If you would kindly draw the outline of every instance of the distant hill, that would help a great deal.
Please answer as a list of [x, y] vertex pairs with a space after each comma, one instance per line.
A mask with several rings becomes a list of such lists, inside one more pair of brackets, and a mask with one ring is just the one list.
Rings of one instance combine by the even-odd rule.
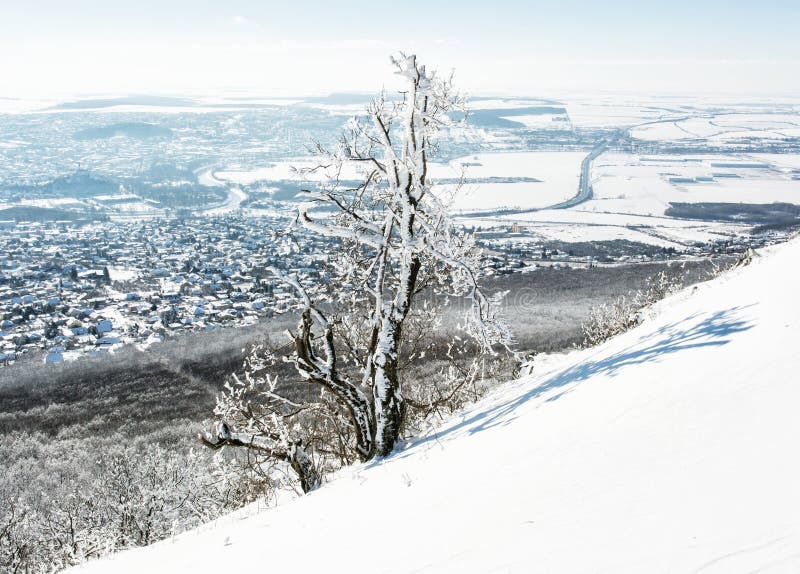
[[112, 194], [117, 192], [119, 188], [118, 183], [104, 177], [97, 175], [85, 170], [78, 170], [74, 173], [69, 175], [59, 177], [45, 185], [48, 191], [59, 197], [89, 197], [97, 195]]
[[333, 93], [326, 96], [316, 97], [304, 98], [304, 102], [334, 105], [350, 105], [366, 103], [370, 102], [373, 98], [373, 94], [341, 93]]
[[127, 96], [125, 97], [109, 98], [87, 99], [61, 103], [49, 108], [53, 110], [77, 110], [103, 108], [126, 105], [184, 107], [196, 106], [196, 102], [188, 99], [156, 96]]
[[41, 222], [64, 221], [99, 220], [107, 219], [107, 216], [97, 213], [85, 211], [80, 212], [54, 208], [47, 208], [35, 206], [13, 206], [4, 209], [0, 209], [0, 221], [30, 221]]
[[75, 133], [73, 137], [77, 140], [93, 140], [110, 138], [116, 136], [125, 136], [138, 139], [161, 138], [168, 138], [172, 137], [173, 133], [171, 129], [153, 124], [138, 122], [123, 122], [104, 126], [92, 127], [81, 130]]
[[566, 117], [567, 113], [565, 107], [545, 106], [528, 107], [505, 109], [483, 109], [471, 110], [469, 113], [469, 123], [474, 126], [478, 127], [495, 128], [511, 128], [526, 127], [523, 123], [509, 119], [507, 118], [518, 116], [557, 115]]
[[49, 182], [40, 184], [7, 184], [0, 187], [5, 192], [23, 197], [36, 197], [41, 196], [81, 198], [118, 193], [119, 183], [107, 178], [79, 168], [71, 174], [60, 176]]

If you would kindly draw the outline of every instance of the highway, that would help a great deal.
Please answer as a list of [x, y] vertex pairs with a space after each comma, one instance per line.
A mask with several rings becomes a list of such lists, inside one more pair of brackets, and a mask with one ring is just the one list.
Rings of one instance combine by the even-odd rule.
[[588, 200], [592, 197], [591, 174], [591, 167], [592, 161], [607, 150], [609, 142], [604, 141], [599, 144], [582, 160], [580, 177], [577, 195], [567, 200], [548, 207], [545, 209], [565, 209], [573, 207], [583, 202]]

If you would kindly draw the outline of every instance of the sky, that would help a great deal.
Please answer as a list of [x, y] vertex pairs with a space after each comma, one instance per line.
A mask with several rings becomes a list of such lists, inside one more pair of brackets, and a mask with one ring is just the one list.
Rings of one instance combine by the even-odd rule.
[[442, 71], [455, 70], [458, 85], [472, 94], [543, 95], [564, 93], [627, 92], [650, 94], [800, 94], [800, 0], [676, 0], [652, 2], [624, 0], [475, 1], [307, 0], [283, 1], [207, 0], [0, 0], [0, 97], [59, 97], [67, 94], [126, 93], [199, 94], [225, 90], [241, 90], [272, 95], [322, 94], [337, 91], [374, 91], [393, 82], [387, 57], [400, 50], [416, 53], [422, 61]]

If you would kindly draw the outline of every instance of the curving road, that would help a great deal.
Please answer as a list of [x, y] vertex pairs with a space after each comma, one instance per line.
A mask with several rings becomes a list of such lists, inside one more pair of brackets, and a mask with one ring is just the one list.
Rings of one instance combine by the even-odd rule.
[[657, 120], [650, 121], [635, 125], [628, 128], [620, 129], [610, 138], [599, 143], [586, 157], [582, 162], [578, 193], [573, 197], [567, 200], [548, 207], [543, 209], [567, 209], [578, 205], [592, 198], [593, 193], [591, 183], [591, 165], [594, 160], [607, 150], [609, 146], [615, 143], [626, 134], [630, 134], [632, 130], [643, 126], [664, 123], [680, 122], [690, 118], [690, 116], [682, 116], [684, 117], [661, 118]]
[[247, 199], [247, 194], [238, 187], [227, 183], [216, 178], [212, 167], [199, 172], [197, 177], [200, 184], [211, 187], [225, 187], [228, 195], [224, 201], [211, 207], [199, 211], [200, 214], [207, 215], [221, 215], [238, 209], [243, 201]]
[[610, 137], [599, 142], [582, 161], [578, 190], [576, 195], [564, 201], [543, 208], [505, 209], [490, 210], [460, 214], [459, 217], [478, 217], [508, 215], [515, 215], [553, 209], [566, 209], [574, 207], [592, 198], [593, 194], [591, 183], [591, 170], [592, 162], [626, 134], [639, 127], [663, 123], [681, 122], [695, 116], [680, 116], [676, 117], [660, 118], [656, 120], [649, 121], [626, 128], [619, 129]]
[[221, 215], [239, 209], [242, 202], [248, 197], [246, 193], [239, 188], [234, 186], [229, 186], [227, 189], [228, 196], [222, 203], [210, 208], [203, 210], [201, 213], [205, 215]]
[[577, 195], [565, 201], [550, 206], [543, 209], [565, 209], [573, 207], [592, 198], [591, 175], [591, 165], [593, 161], [608, 149], [609, 144], [617, 140], [622, 135], [618, 133], [616, 136], [609, 141], [604, 141], [599, 144], [582, 160], [580, 177], [578, 191]]
[[582, 161], [578, 190], [576, 195], [566, 200], [550, 206], [539, 208], [515, 208], [490, 210], [460, 214], [459, 217], [479, 217], [523, 214], [552, 209], [567, 209], [578, 205], [592, 198], [591, 175], [591, 167], [594, 160], [607, 150], [609, 146], [620, 139], [627, 130], [618, 130], [611, 138], [605, 139], [596, 145]]

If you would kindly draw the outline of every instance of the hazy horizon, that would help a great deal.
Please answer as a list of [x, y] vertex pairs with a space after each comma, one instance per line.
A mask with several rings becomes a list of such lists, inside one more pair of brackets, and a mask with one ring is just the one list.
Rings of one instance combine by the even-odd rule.
[[461, 3], [457, 8], [416, 2], [376, 5], [360, 1], [333, 6], [317, 1], [291, 5], [263, 5], [237, 0], [228, 3], [144, 0], [135, 6], [79, 0], [68, 5], [51, 0], [4, 5], [0, 22], [0, 96], [56, 98], [79, 94], [196, 94], [238, 90], [274, 95], [301, 95], [340, 92], [371, 92], [392, 81], [387, 56], [399, 50], [414, 52], [425, 62], [443, 71], [456, 70], [459, 86], [474, 95], [541, 95], [602, 92], [651, 94], [796, 95], [800, 92], [800, 77], [790, 72], [800, 64], [800, 44], [793, 35], [800, 24], [800, 9], [794, 2], [770, 0], [752, 8], [713, 0], [699, 5], [680, 0], [655, 8], [624, 0], [599, 5], [577, 0], [551, 4], [540, 2]]

